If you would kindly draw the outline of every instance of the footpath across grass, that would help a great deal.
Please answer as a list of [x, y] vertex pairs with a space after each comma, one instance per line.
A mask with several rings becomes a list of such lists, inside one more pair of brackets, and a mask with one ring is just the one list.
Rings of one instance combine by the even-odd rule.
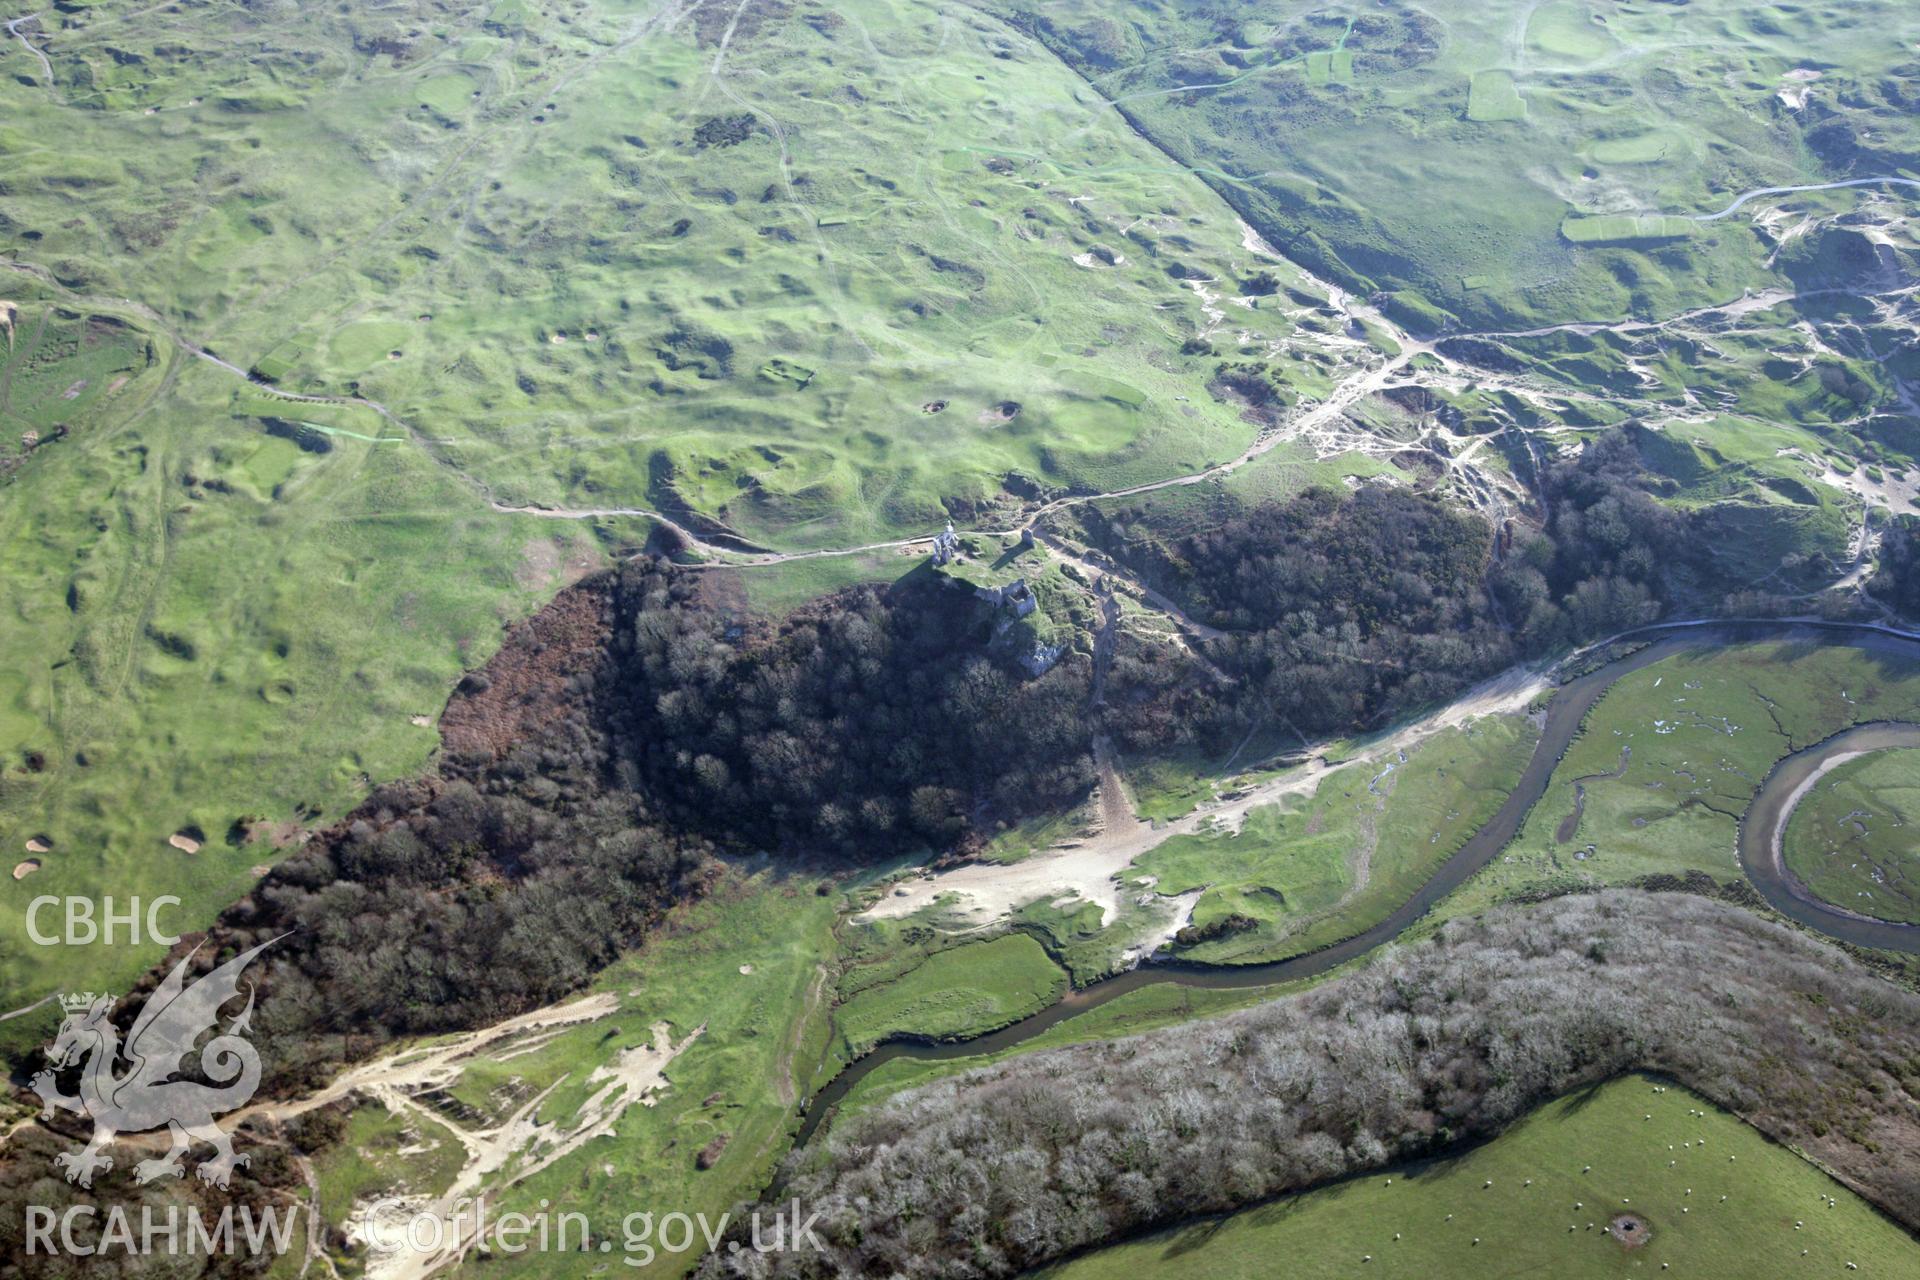
[[1275, 1275], [1277, 1258], [1290, 1278], [1369, 1276], [1554, 1277], [1558, 1280], [1645, 1275], [1723, 1278], [1835, 1275], [1906, 1277], [1920, 1275], [1920, 1243], [1819, 1169], [1683, 1089], [1637, 1074], [1550, 1103], [1494, 1141], [1452, 1158], [1391, 1170], [1100, 1251], [1043, 1274], [1058, 1280], [1236, 1280]]

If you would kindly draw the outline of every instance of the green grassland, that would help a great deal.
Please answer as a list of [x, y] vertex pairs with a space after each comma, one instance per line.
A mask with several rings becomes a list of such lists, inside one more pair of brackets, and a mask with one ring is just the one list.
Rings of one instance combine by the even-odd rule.
[[[1228, 303], [1257, 265], [1301, 293], [1301, 273], [1248, 252], [1231, 209], [1143, 140], [1037, 43], [985, 15], [889, 1], [661, 14], [641, 4], [555, 1], [451, 12], [421, 2], [365, 11], [264, 4], [210, 23], [201, 7], [63, 6], [30, 28], [54, 75], [17, 39], [0, 47], [0, 299], [17, 304], [0, 379], [2, 643], [19, 658], [0, 683], [0, 843], [54, 847], [10, 894], [181, 895], [173, 926], [190, 929], [245, 891], [276, 847], [242, 841], [249, 821], [296, 827], [340, 815], [373, 783], [418, 770], [437, 743], [430, 724], [454, 681], [563, 581], [646, 538], [637, 519], [527, 520], [495, 505], [669, 510], [688, 523], [791, 549], [883, 540], [1011, 503], [1004, 484], [1107, 487], [1185, 471], [1238, 453], [1255, 428], [1203, 389], [1214, 357], [1182, 347], [1212, 331], [1246, 350], [1286, 349], [1303, 395], [1371, 356], [1316, 308], [1279, 295]], [[27, 947], [16, 910], [0, 928], [0, 990], [38, 997], [58, 982], [120, 988], [153, 959], [155, 949]], [[892, 556], [879, 553], [742, 572], [745, 607], [778, 615], [827, 589], [897, 576]], [[187, 341], [292, 393], [368, 397], [389, 410], [285, 400], [189, 353]], [[165, 845], [180, 830], [202, 839], [197, 856]]]
[[756, 612], [779, 617], [825, 594], [862, 584], [885, 585], [896, 582], [924, 563], [924, 554], [911, 554], [895, 551], [881, 551], [863, 554], [796, 560], [743, 570], [733, 576], [741, 587], [748, 607]]
[[384, 1105], [369, 1102], [354, 1109], [337, 1141], [313, 1159], [322, 1219], [335, 1224], [348, 1222], [357, 1204], [386, 1195], [435, 1196], [445, 1191], [461, 1168], [464, 1153], [456, 1138], [438, 1125], [386, 1110]]
[[1560, 229], [1562, 235], [1571, 243], [1584, 245], [1610, 245], [1652, 243], [1687, 239], [1699, 224], [1687, 218], [1671, 215], [1601, 215], [1569, 218], [1562, 222]]
[[835, 1053], [842, 1061], [856, 1058], [884, 1039], [898, 1035], [932, 1039], [964, 1038], [1003, 1026], [1053, 1003], [1067, 986], [1067, 976], [1033, 937], [1018, 932], [986, 941], [970, 942], [924, 953], [910, 950], [853, 968], [841, 981], [842, 1002], [834, 1008]]
[[[1548, 1104], [1491, 1142], [1455, 1156], [1384, 1172], [1103, 1250], [1041, 1274], [1062, 1280], [1152, 1275], [1158, 1280], [1233, 1280], [1274, 1275], [1275, 1259], [1284, 1258], [1286, 1275], [1303, 1277], [1436, 1275], [1598, 1277], [1669, 1274], [1739, 1280], [1755, 1275], [1844, 1274], [1897, 1277], [1920, 1271], [1920, 1244], [1842, 1185], [1737, 1119], [1682, 1089], [1636, 1074]], [[1640, 1215], [1647, 1239], [1629, 1250], [1606, 1227], [1621, 1212]]]
[[[1229, 457], [1252, 437], [1233, 409], [1195, 391], [1211, 364], [1181, 345], [1213, 325], [1191, 280], [1232, 282], [1251, 267], [1233, 214], [1199, 181], [1162, 158], [1035, 43], [985, 16], [872, 0], [856, 6], [742, 6], [738, 23], [701, 11], [675, 22], [628, 3], [520, 5], [514, 22], [398, 4], [369, 17], [271, 10], [218, 35], [186, 13], [125, 25], [100, 12], [52, 42], [58, 84], [0, 88], [20, 146], [17, 178], [0, 197], [14, 249], [84, 292], [136, 297], [228, 358], [301, 391], [368, 394], [424, 428], [436, 458], [510, 505], [687, 507], [766, 544], [807, 548], [934, 528], [948, 499], [992, 506], [1011, 471], [1060, 487], [1125, 485]], [[1269, 305], [1233, 317], [1242, 339], [1312, 346], [1328, 322], [1304, 308]], [[223, 60], [225, 41], [272, 37], [281, 58]], [[23, 144], [38, 133], [76, 140], [58, 153]], [[368, 59], [352, 52], [378, 39], [405, 47]], [[224, 94], [199, 82], [245, 77]]]
[[1351, 764], [1322, 777], [1312, 795], [1250, 810], [1238, 831], [1174, 837], [1136, 861], [1133, 872], [1155, 876], [1155, 890], [1168, 895], [1204, 888], [1191, 922], [1199, 928], [1237, 915], [1256, 924], [1190, 948], [1182, 954], [1210, 963], [1254, 963], [1307, 952], [1361, 931], [1399, 905], [1504, 803], [1532, 752], [1538, 731], [1526, 716], [1500, 716], [1445, 731], [1384, 762]]
[[[506, 624], [541, 602], [568, 573], [600, 562], [591, 530], [495, 514], [415, 447], [368, 443], [392, 430], [363, 410], [272, 401], [144, 331], [136, 322], [23, 300], [7, 394], [7, 430], [39, 428], [43, 442], [15, 460], [0, 514], [0, 643], [14, 658], [0, 682], [0, 835], [17, 859], [30, 839], [51, 844], [38, 872], [5, 888], [11, 906], [0, 925], [0, 990], [38, 994], [69, 984], [117, 990], [158, 957], [157, 945], [34, 946], [25, 939], [24, 906], [35, 896], [180, 897], [185, 904], [159, 921], [177, 932], [197, 927], [253, 884], [254, 868], [279, 856], [272, 840], [248, 839], [249, 823], [296, 827], [342, 815], [377, 781], [417, 770], [438, 742], [430, 724], [461, 672], [488, 657]], [[183, 830], [203, 846], [187, 855], [166, 842]], [[31, 1039], [46, 1028], [34, 1017], [7, 1029]]]
[[159, 358], [148, 336], [111, 316], [91, 314], [45, 303], [9, 303], [5, 310], [11, 317], [6, 352], [0, 362], [0, 466], [10, 470], [22, 465], [40, 440], [52, 445], [55, 434], [65, 425], [111, 415], [120, 404], [137, 403], [150, 393]]
[[1830, 902], [1872, 916], [1911, 923], [1920, 922], [1920, 845], [1911, 822], [1920, 815], [1920, 750], [1896, 749], [1876, 752], [1839, 765], [1796, 805], [1788, 823], [1783, 849], [1787, 865], [1811, 891]]
[[[1648, 875], [1700, 871], [1728, 884], [1742, 879], [1735, 848], [1738, 819], [1777, 760], [1858, 722], [1920, 717], [1920, 666], [1893, 656], [1849, 648], [1777, 643], [1674, 656], [1623, 678], [1600, 699], [1507, 851], [1440, 906], [1446, 914], [1475, 910], [1520, 892], [1626, 882]], [[1584, 804], [1576, 800], [1576, 785], [1584, 778]]]
[[872, 1105], [898, 1091], [1023, 1054], [1074, 1043], [1125, 1036], [1214, 1016], [1293, 993], [1326, 978], [1262, 987], [1216, 989], [1161, 983], [1138, 988], [1061, 1021], [1010, 1050], [950, 1059], [924, 1060], [901, 1056], [881, 1064], [860, 1079], [841, 1102], [842, 1115]]
[[1478, 123], [1525, 120], [1527, 114], [1525, 101], [1516, 89], [1511, 73], [1503, 70], [1481, 70], [1471, 76], [1466, 116], [1468, 120]]
[[[1097, 0], [989, 0], [989, 6], [1033, 27], [1179, 162], [1193, 165], [1277, 245], [1352, 291], [1389, 290], [1397, 316], [1426, 330], [1451, 317], [1470, 328], [1669, 313], [1725, 300], [1770, 280], [1767, 235], [1751, 228], [1752, 208], [1721, 220], [1693, 222], [1749, 189], [1913, 172], [1920, 157], [1920, 126], [1891, 86], [1910, 75], [1920, 16], [1896, 0], [1864, 0], [1841, 11], [1736, 0], [1699, 0], [1687, 5], [1569, 0], [1540, 5], [1338, 3], [1279, 14], [1215, 4], [1129, 7], [1123, 16]], [[1336, 42], [1352, 69], [1339, 81], [1318, 72]], [[1811, 96], [1798, 108], [1780, 96], [1800, 87]], [[1844, 209], [1871, 195], [1840, 191]], [[1797, 70], [1819, 73], [1810, 83], [1788, 76]]]

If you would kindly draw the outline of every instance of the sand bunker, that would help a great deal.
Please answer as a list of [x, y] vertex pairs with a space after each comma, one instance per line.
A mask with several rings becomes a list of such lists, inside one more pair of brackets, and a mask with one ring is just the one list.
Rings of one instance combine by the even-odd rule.
[[43, 864], [37, 859], [30, 858], [19, 863], [13, 868], [12, 875], [16, 881], [22, 880], [40, 869]]
[[27, 840], [25, 846], [27, 852], [34, 854], [44, 854], [52, 851], [51, 841], [46, 836], [36, 836]]
[[171, 846], [185, 853], [192, 854], [198, 853], [202, 847], [202, 842], [183, 831], [175, 833], [169, 837], [167, 843]]

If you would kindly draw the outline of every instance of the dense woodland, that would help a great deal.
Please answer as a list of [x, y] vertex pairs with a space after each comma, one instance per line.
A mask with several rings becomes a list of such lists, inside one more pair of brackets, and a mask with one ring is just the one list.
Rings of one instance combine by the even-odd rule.
[[1491, 574], [1492, 586], [1515, 630], [1520, 651], [1531, 657], [1657, 620], [1672, 595], [1675, 578], [1712, 581], [1712, 566], [1687, 537], [1687, 517], [1658, 501], [1649, 491], [1651, 478], [1635, 445], [1635, 428], [1623, 428], [1593, 439], [1576, 457], [1550, 465], [1540, 482], [1547, 517], [1544, 530], [1523, 537]]
[[1280, 725], [1304, 739], [1337, 736], [1446, 699], [1517, 660], [1658, 619], [1670, 594], [1669, 572], [1684, 560], [1685, 520], [1652, 497], [1630, 433], [1605, 434], [1539, 479], [1549, 517], [1539, 532], [1520, 531], [1499, 551], [1485, 519], [1403, 486], [1367, 485], [1354, 492], [1313, 489], [1282, 502], [1239, 511], [1204, 532], [1159, 538], [1150, 511], [1126, 508], [1087, 525], [1088, 534], [1149, 581], [1179, 599], [1195, 618], [1226, 633], [1205, 646], [1205, 654], [1232, 682], [1198, 680], [1176, 656], [1125, 645], [1113, 673], [1114, 729], [1129, 751], [1153, 753], [1187, 739], [1233, 741], [1257, 724]]
[[623, 626], [616, 644], [615, 766], [625, 785], [645, 792], [685, 823], [718, 838], [764, 848], [890, 854], [908, 846], [959, 849], [1003, 820], [1069, 803], [1085, 791], [1093, 776], [1086, 716], [1091, 666], [1076, 655], [1035, 680], [987, 654], [988, 617], [969, 595], [931, 574], [912, 574], [890, 589], [860, 588], [785, 622], [770, 636], [743, 637], [699, 602], [689, 576], [657, 563], [633, 566], [618, 578], [618, 607]]
[[[224, 915], [204, 956], [285, 933], [266, 978], [258, 1024], [282, 1084], [372, 1049], [384, 1038], [485, 1023], [560, 997], [641, 939], [663, 910], [697, 890], [712, 852], [769, 850], [814, 861], [859, 861], [916, 847], [963, 852], [1004, 822], [1072, 804], [1091, 784], [1091, 663], [1075, 654], [1034, 680], [988, 654], [988, 617], [968, 595], [928, 572], [830, 597], [776, 625], [733, 617], [707, 603], [700, 575], [646, 557], [565, 594], [462, 686], [443, 718], [448, 744], [435, 774], [379, 788], [352, 816], [316, 836]], [[1276, 722], [1304, 736], [1345, 733], [1449, 695], [1525, 653], [1647, 620], [1659, 609], [1662, 569], [1681, 540], [1680, 521], [1645, 494], [1630, 437], [1613, 434], [1548, 474], [1549, 530], [1497, 556], [1485, 521], [1400, 486], [1308, 492], [1177, 540], [1119, 539], [1112, 549], [1223, 634], [1205, 645], [1207, 673], [1190, 656], [1123, 643], [1109, 675], [1102, 716], [1128, 751], [1160, 752], [1200, 736], [1215, 744]]]
[[[1002, 823], [1072, 803], [1092, 782], [1093, 670], [1076, 654], [1035, 680], [989, 656], [989, 620], [971, 598], [930, 572], [826, 598], [775, 625], [715, 608], [698, 574], [646, 557], [566, 592], [461, 686], [442, 719], [447, 748], [433, 774], [379, 788], [348, 818], [318, 834], [223, 916], [201, 958], [284, 934], [265, 974], [255, 1025], [274, 1089], [308, 1086], [389, 1038], [493, 1022], [575, 990], [701, 884], [715, 852], [773, 850], [787, 857], [855, 863], [910, 847], [964, 852]], [[826, 1166], [795, 1177], [802, 1198], [833, 1207], [837, 1266], [918, 1274], [1005, 1274], [1166, 1218], [1229, 1207], [1496, 1129], [1547, 1095], [1636, 1066], [1664, 1069], [1850, 1171], [1907, 1221], [1920, 1221], [1916, 1161], [1860, 1165], [1860, 1141], [1920, 1153], [1906, 1106], [1920, 1044], [1868, 1044], [1865, 979], [1815, 945], [1710, 904], [1608, 894], [1448, 927], [1439, 943], [1403, 952], [1320, 993], [1165, 1037], [1038, 1056], [914, 1094], [837, 1135]], [[1546, 527], [1497, 535], [1482, 519], [1403, 486], [1317, 491], [1233, 514], [1205, 532], [1158, 536], [1146, 511], [1119, 512], [1087, 533], [1219, 634], [1194, 655], [1122, 638], [1096, 714], [1129, 751], [1151, 754], [1277, 722], [1306, 737], [1348, 733], [1445, 697], [1519, 658], [1654, 619], [1681, 581], [1700, 583], [1683, 518], [1655, 501], [1629, 430], [1606, 435], [1540, 476]], [[1890, 530], [1877, 591], [1898, 607], [1913, 607], [1920, 538], [1908, 520]], [[1784, 1065], [1747, 1062], [1736, 1049], [1763, 1040], [1799, 1055]], [[1833, 1088], [1793, 1094], [1783, 1080], [1838, 1080]], [[787, 1265], [746, 1256], [725, 1266]]]
[[821, 1151], [794, 1157], [780, 1195], [820, 1212], [825, 1253], [713, 1254], [705, 1275], [985, 1277], [1014, 1275], [1086, 1246], [1194, 1215], [1221, 1212], [1496, 1132], [1548, 1099], [1638, 1068], [1668, 1074], [1776, 1137], [1802, 1148], [1911, 1227], [1920, 1214], [1920, 997], [1885, 983], [1832, 947], [1728, 905], [1688, 895], [1614, 891], [1507, 908], [1443, 925], [1430, 940], [1391, 949], [1361, 971], [1299, 995], [1200, 1023], [1025, 1055], [909, 1091], [840, 1122]]
[[271, 953], [255, 1025], [273, 1088], [317, 1084], [328, 1065], [369, 1053], [388, 1038], [481, 1025], [544, 1004], [582, 985], [623, 950], [637, 945], [663, 910], [698, 889], [710, 845], [659, 822], [642, 796], [605, 786], [589, 761], [576, 768], [561, 750], [528, 746], [485, 768], [382, 788], [347, 821], [315, 837], [221, 919], [212, 936], [218, 949], [287, 934]]

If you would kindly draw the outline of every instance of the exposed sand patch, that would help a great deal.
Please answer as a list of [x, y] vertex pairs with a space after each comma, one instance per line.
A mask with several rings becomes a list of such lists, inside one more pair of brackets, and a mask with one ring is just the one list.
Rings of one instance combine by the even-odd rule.
[[1136, 859], [1174, 837], [1209, 830], [1239, 831], [1248, 812], [1291, 796], [1310, 795], [1334, 768], [1357, 762], [1379, 762], [1397, 756], [1425, 738], [1485, 716], [1520, 712], [1550, 686], [1542, 673], [1532, 667], [1518, 667], [1478, 686], [1440, 712], [1395, 731], [1334, 766], [1321, 755], [1264, 782], [1202, 804], [1184, 817], [1157, 826], [1141, 821], [1126, 798], [1117, 771], [1109, 764], [1103, 766], [1099, 800], [1099, 830], [1083, 839], [1066, 840], [1013, 865], [970, 863], [940, 872], [924, 872], [902, 882], [856, 918], [897, 918], [912, 914], [946, 897], [947, 907], [962, 927], [982, 927], [1035, 900], [1079, 899], [1099, 905], [1104, 924], [1114, 920], [1122, 893], [1138, 891], [1123, 889], [1119, 878]]
[[27, 840], [25, 844], [26, 851], [33, 854], [43, 854], [51, 852], [51, 843], [44, 837], [37, 836]]
[[1808, 458], [1808, 462], [1822, 467], [1819, 482], [1869, 504], [1897, 512], [1907, 512], [1920, 508], [1920, 472], [1899, 473], [1897, 469], [1881, 469], [1882, 479], [1874, 479], [1863, 464], [1851, 473], [1841, 473], [1824, 459]]
[[1172, 907], [1171, 915], [1162, 927], [1147, 934], [1135, 945], [1122, 952], [1122, 963], [1132, 964], [1152, 954], [1171, 942], [1178, 932], [1190, 923], [1194, 908], [1205, 892], [1203, 888], [1164, 898], [1150, 893], [1141, 896], [1143, 905], [1156, 898]]
[[196, 854], [202, 849], [202, 843], [181, 831], [168, 837], [167, 843], [176, 849], [189, 854]]
[[278, 1104], [261, 1104], [238, 1113], [238, 1119], [257, 1112], [282, 1121], [360, 1091], [382, 1099], [446, 1087], [461, 1075], [460, 1061], [492, 1051], [504, 1051], [512, 1041], [527, 1035], [550, 1035], [556, 1029], [601, 1018], [618, 1011], [618, 998], [608, 991], [526, 1013], [480, 1030], [457, 1035], [423, 1046], [411, 1047], [346, 1070], [325, 1087], [305, 1097]]
[[[703, 1024], [675, 1044], [668, 1023], [653, 1024], [650, 1043], [625, 1048], [587, 1075], [586, 1082], [596, 1088], [570, 1117], [542, 1114], [542, 1109], [569, 1076], [561, 1076], [488, 1127], [466, 1127], [425, 1100], [458, 1083], [468, 1063], [483, 1061], [497, 1064], [538, 1051], [571, 1026], [607, 1018], [619, 1012], [619, 998], [611, 992], [601, 992], [515, 1017], [484, 1029], [408, 1048], [347, 1070], [323, 1088], [301, 1099], [252, 1106], [230, 1117], [227, 1128], [254, 1114], [280, 1122], [355, 1094], [368, 1096], [419, 1124], [443, 1131], [466, 1150], [462, 1169], [440, 1196], [406, 1198], [396, 1211], [369, 1222], [357, 1205], [347, 1229], [356, 1242], [400, 1246], [392, 1251], [368, 1250], [368, 1280], [417, 1280], [457, 1263], [476, 1245], [474, 1215], [458, 1216], [462, 1200], [484, 1193], [494, 1194], [537, 1174], [596, 1139], [611, 1136], [622, 1115], [635, 1105], [654, 1106], [665, 1087], [665, 1069], [706, 1031]], [[439, 1248], [417, 1252], [408, 1247], [402, 1228], [420, 1213], [440, 1220]]]
[[[366, 1273], [370, 1280], [416, 1280], [458, 1263], [479, 1240], [477, 1216], [463, 1210], [476, 1194], [505, 1189], [536, 1175], [595, 1139], [611, 1136], [620, 1117], [633, 1105], [654, 1106], [665, 1085], [664, 1069], [706, 1030], [703, 1024], [674, 1045], [669, 1024], [662, 1021], [651, 1026], [652, 1043], [627, 1048], [589, 1074], [586, 1083], [598, 1086], [569, 1121], [540, 1116], [539, 1109], [568, 1077], [563, 1075], [491, 1129], [469, 1130], [406, 1095], [398, 1098], [398, 1105], [446, 1128], [466, 1149], [466, 1163], [442, 1195], [410, 1204], [406, 1219], [359, 1224], [369, 1244], [385, 1246], [371, 1250]], [[441, 1231], [421, 1234], [435, 1240], [438, 1248], [415, 1251], [406, 1232], [392, 1229], [420, 1215], [437, 1218]], [[533, 1045], [515, 1046], [519, 1052], [529, 1052], [551, 1036], [537, 1035]], [[592, 998], [562, 1009], [590, 1005]], [[393, 1093], [386, 1094], [390, 1108], [396, 1104]]]
[[42, 864], [39, 859], [29, 858], [18, 863], [12, 870], [12, 878], [17, 881], [24, 879], [41, 868]]
[[1871, 749], [1866, 750], [1838, 752], [1824, 760], [1801, 782], [1789, 794], [1782, 806], [1770, 842], [1770, 856], [1777, 870], [1784, 876], [1792, 878], [1784, 864], [1785, 834], [1795, 811], [1821, 780], [1844, 764], [1876, 753]]

